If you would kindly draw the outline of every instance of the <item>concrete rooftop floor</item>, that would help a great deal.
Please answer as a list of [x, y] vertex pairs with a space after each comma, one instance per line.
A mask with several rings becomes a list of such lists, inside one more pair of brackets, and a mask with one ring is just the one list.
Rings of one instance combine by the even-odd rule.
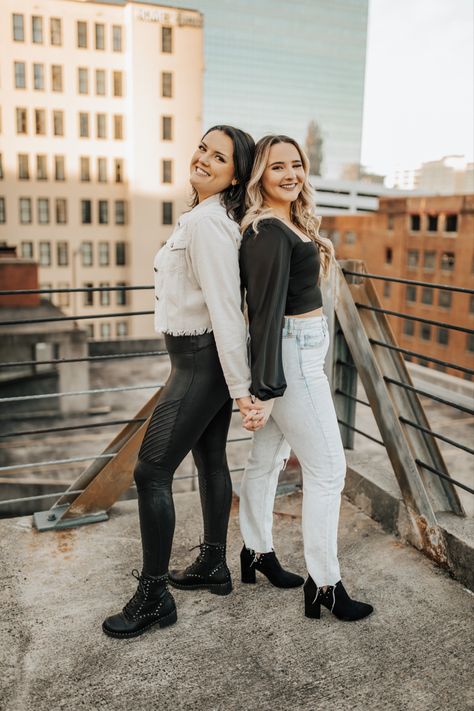
[[[233, 509], [229, 534], [229, 560], [235, 583], [234, 593], [224, 598], [204, 592], [174, 591], [178, 609], [178, 624], [164, 630], [155, 629], [134, 640], [115, 640], [104, 636], [100, 627], [103, 617], [121, 608], [135, 588], [130, 569], [140, 566], [140, 544], [135, 500], [117, 504], [106, 522], [60, 532], [38, 533], [32, 530], [30, 517], [0, 521], [2, 586], [1, 592], [0, 707], [6, 711], [105, 710], [194, 709], [199, 711], [273, 709], [348, 711], [463, 711], [474, 708], [472, 668], [474, 596], [414, 549], [399, 542], [347, 501], [343, 501], [340, 531], [340, 555], [344, 581], [351, 594], [374, 604], [375, 614], [357, 623], [341, 623], [324, 610], [319, 621], [304, 618], [301, 589], [280, 591], [259, 576], [257, 586], [244, 585], [239, 581], [238, 556], [241, 544], [236, 503]], [[276, 499], [275, 546], [282, 561], [304, 575], [300, 526], [300, 494], [294, 494]], [[201, 525], [197, 493], [176, 494], [177, 526], [172, 564], [177, 566], [193, 559], [187, 548], [197, 543]]]

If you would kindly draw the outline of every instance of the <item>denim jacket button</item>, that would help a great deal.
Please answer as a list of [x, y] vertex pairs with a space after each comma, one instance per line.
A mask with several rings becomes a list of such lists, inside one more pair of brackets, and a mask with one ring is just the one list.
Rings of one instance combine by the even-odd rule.
[[155, 295], [155, 299], [158, 301], [159, 301], [159, 297]]
[[155, 273], [159, 271], [158, 270], [155, 266], [154, 268], [154, 271]]

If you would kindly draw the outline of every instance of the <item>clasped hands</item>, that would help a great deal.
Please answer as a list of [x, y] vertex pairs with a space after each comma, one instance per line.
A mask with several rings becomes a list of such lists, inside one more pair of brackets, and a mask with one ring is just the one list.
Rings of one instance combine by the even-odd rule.
[[249, 431], [255, 431], [264, 427], [271, 413], [274, 399], [262, 401], [257, 398], [247, 396], [236, 399], [242, 418], [242, 424], [245, 429]]

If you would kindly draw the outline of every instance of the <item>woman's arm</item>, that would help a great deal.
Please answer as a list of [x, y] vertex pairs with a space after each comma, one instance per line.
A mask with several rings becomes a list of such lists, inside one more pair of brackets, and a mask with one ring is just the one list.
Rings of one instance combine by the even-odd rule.
[[288, 288], [292, 245], [287, 233], [273, 220], [266, 220], [259, 223], [257, 236], [245, 235], [240, 252], [240, 261], [242, 280], [246, 287], [250, 335], [251, 365], [251, 383], [250, 392], [260, 400], [266, 401], [283, 395], [286, 388], [286, 384], [282, 360], [282, 328]]
[[189, 250], [193, 271], [202, 291], [209, 313], [214, 334], [219, 358], [231, 398], [244, 398], [249, 396], [250, 374], [248, 364], [246, 342], [246, 325], [241, 309], [240, 277], [238, 259], [238, 245], [235, 227], [227, 216], [208, 215], [195, 222], [191, 228]]

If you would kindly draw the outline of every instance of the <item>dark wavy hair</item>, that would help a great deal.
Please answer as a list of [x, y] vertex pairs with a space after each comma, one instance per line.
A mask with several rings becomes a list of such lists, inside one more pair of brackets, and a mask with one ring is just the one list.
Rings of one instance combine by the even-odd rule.
[[[211, 131], [221, 131], [227, 135], [233, 142], [233, 151], [234, 173], [237, 183], [236, 185], [231, 185], [221, 192], [221, 200], [229, 217], [230, 217], [239, 224], [245, 213], [245, 200], [247, 184], [249, 180], [252, 168], [255, 152], [255, 143], [252, 137], [247, 133], [239, 129], [229, 125], [217, 125], [208, 129], [202, 137], [203, 140]], [[191, 208], [195, 207], [199, 202], [198, 194], [193, 186]]]

